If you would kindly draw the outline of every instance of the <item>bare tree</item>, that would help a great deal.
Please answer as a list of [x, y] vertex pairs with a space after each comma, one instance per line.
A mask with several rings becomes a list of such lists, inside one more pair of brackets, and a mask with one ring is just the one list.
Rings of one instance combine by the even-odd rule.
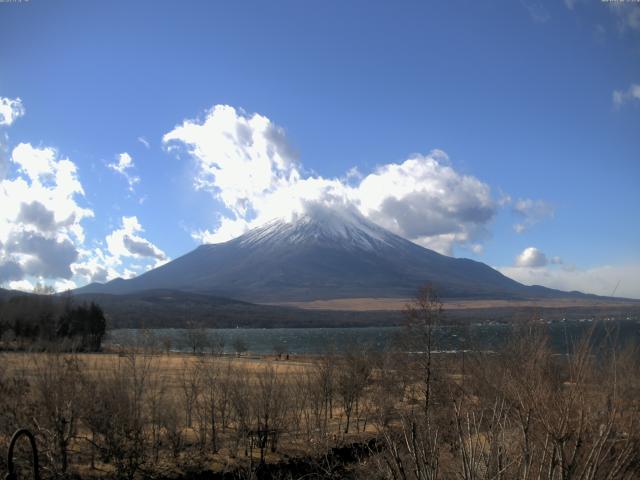
[[161, 424], [163, 428], [165, 438], [168, 444], [173, 460], [177, 462], [184, 445], [184, 440], [183, 423], [181, 420], [181, 413], [178, 411], [182, 408], [174, 398], [167, 396], [164, 401], [160, 419]]
[[208, 343], [209, 349], [211, 354], [215, 356], [219, 356], [223, 355], [225, 347], [225, 337], [218, 332], [214, 330], [214, 331], [209, 334]]
[[155, 364], [152, 368], [149, 375], [146, 390], [146, 400], [145, 404], [146, 410], [146, 416], [148, 419], [148, 434], [150, 438], [153, 458], [154, 462], [158, 462], [162, 443], [163, 417], [163, 410], [165, 406], [165, 401], [168, 394], [168, 388], [166, 378], [162, 373], [164, 366]]
[[80, 366], [78, 358], [73, 355], [58, 354], [49, 354], [45, 357], [34, 357], [35, 365], [34, 388], [33, 393], [36, 406], [34, 419], [37, 428], [45, 443], [54, 470], [64, 475], [68, 470], [70, 445], [76, 436], [81, 405], [79, 399], [80, 375]]
[[281, 341], [276, 341], [273, 346], [273, 350], [278, 359], [281, 359], [284, 354], [288, 353], [288, 348], [287, 344]]
[[229, 402], [235, 428], [235, 439], [233, 448], [231, 449], [232, 455], [236, 455], [241, 440], [245, 441], [245, 454], [248, 454], [247, 447], [247, 434], [251, 428], [252, 406], [251, 397], [252, 399], [251, 382], [249, 372], [245, 369], [237, 369], [234, 376], [229, 379]]
[[[418, 400], [423, 406], [418, 412], [414, 408], [402, 409], [396, 412], [399, 418], [397, 427], [391, 426], [389, 418], [379, 420], [381, 434], [385, 444], [384, 467], [389, 477], [403, 479], [429, 480], [438, 478], [440, 474], [440, 431], [437, 420], [434, 416], [432, 403], [434, 376], [433, 354], [435, 330], [440, 322], [442, 314], [442, 305], [434, 289], [429, 284], [421, 289], [415, 299], [405, 307], [406, 324], [404, 343], [407, 352], [405, 356], [406, 368], [413, 373], [412, 386], [418, 390]], [[393, 412], [385, 411], [391, 405], [378, 402], [378, 412], [383, 412], [387, 418]]]
[[201, 422], [208, 426], [210, 431], [212, 452], [217, 453], [219, 449], [219, 437], [218, 414], [221, 410], [220, 405], [224, 398], [224, 394], [226, 387], [223, 383], [223, 377], [225, 366], [220, 365], [218, 361], [210, 358], [206, 359], [200, 361], [201, 365], [202, 377], [201, 381], [202, 387], [202, 394], [200, 398], [201, 410], [203, 413]]
[[92, 433], [92, 439], [86, 439], [96, 447], [104, 461], [113, 463], [117, 478], [132, 479], [147, 461], [148, 438], [146, 432], [145, 398], [152, 364], [152, 358], [130, 354], [114, 365], [112, 369], [97, 377], [85, 382], [88, 387], [86, 393], [91, 395], [85, 399], [86, 405], [83, 420]]
[[230, 406], [231, 391], [234, 377], [237, 375], [236, 370], [233, 366], [231, 361], [229, 358], [220, 368], [218, 382], [218, 388], [216, 406], [218, 416], [223, 433], [226, 432], [228, 425], [228, 421]]
[[165, 354], [169, 355], [171, 351], [173, 344], [173, 338], [171, 335], [165, 334], [160, 337], [160, 343]]
[[240, 337], [241, 336], [236, 336], [232, 341], [232, 347], [238, 356], [240, 356], [248, 350], [248, 346], [245, 340]]
[[423, 398], [425, 416], [428, 414], [432, 392], [434, 334], [442, 316], [442, 304], [437, 294], [431, 284], [420, 289], [415, 299], [405, 307], [407, 345], [417, 361]]
[[201, 353], [211, 346], [211, 340], [206, 329], [190, 324], [184, 331], [184, 341], [193, 354]]
[[200, 393], [202, 376], [201, 362], [191, 362], [187, 360], [184, 363], [180, 384], [184, 409], [185, 411], [185, 424], [187, 428], [192, 428], [193, 420], [193, 412], [198, 397]]
[[340, 398], [346, 419], [344, 434], [349, 433], [350, 424], [352, 415], [355, 408], [357, 416], [358, 405], [369, 382], [371, 371], [370, 359], [367, 350], [351, 346], [342, 358], [342, 362], [338, 370], [337, 381], [337, 392]]
[[260, 454], [260, 461], [264, 463], [264, 455], [268, 440], [271, 440], [272, 451], [275, 451], [278, 436], [282, 430], [288, 411], [286, 390], [283, 378], [276, 369], [269, 366], [257, 374], [257, 379], [251, 399], [252, 403], [252, 429], [257, 437]]

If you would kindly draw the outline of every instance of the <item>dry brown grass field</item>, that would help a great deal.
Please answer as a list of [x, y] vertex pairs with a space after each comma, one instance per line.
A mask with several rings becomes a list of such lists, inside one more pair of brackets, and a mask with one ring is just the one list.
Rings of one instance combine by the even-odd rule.
[[[634, 343], [622, 350], [605, 339], [597, 346], [588, 335], [564, 356], [552, 350], [545, 325], [536, 322], [515, 324], [511, 342], [499, 352], [481, 353], [438, 354], [433, 347], [433, 333], [441, 314], [441, 305], [426, 293], [408, 308], [405, 343], [400, 351], [374, 351], [355, 345], [347, 351], [314, 357], [235, 356], [164, 354], [149, 350], [93, 354], [0, 352], [0, 450], [4, 450], [14, 429], [25, 426], [37, 434], [43, 478], [187, 478], [207, 472], [208, 478], [289, 479], [300, 478], [329, 479], [344, 478], [422, 480], [430, 479], [497, 480], [637, 479], [640, 475], [640, 349]], [[23, 450], [17, 454], [23, 468], [26, 454]]]
[[[229, 365], [236, 369], [248, 371], [261, 371], [268, 368], [276, 368], [282, 374], [301, 373], [313, 365], [311, 357], [299, 356], [290, 356], [289, 360], [279, 359], [275, 356], [242, 355], [244, 356], [230, 355], [226, 356], [205, 356], [211, 363], [218, 366]], [[168, 379], [179, 378], [183, 372], [195, 363], [202, 361], [205, 355], [194, 355], [182, 353], [153, 353], [137, 352], [137, 355], [149, 361]], [[42, 362], [46, 363], [55, 354], [43, 352], [0, 352], [0, 358], [8, 375], [20, 372], [28, 376], [33, 376]], [[125, 354], [112, 352], [100, 353], [79, 353], [67, 356], [77, 358], [80, 362], [83, 372], [88, 375], [98, 375], [127, 361], [133, 351]]]
[[[138, 475], [157, 474], [179, 477], [187, 469], [248, 472], [263, 459], [269, 464], [289, 458], [322, 453], [333, 444], [354, 442], [374, 435], [373, 425], [358, 415], [350, 420], [350, 431], [345, 431], [344, 414], [337, 399], [326, 405], [323, 412], [315, 412], [317, 423], [324, 414], [322, 427], [312, 428], [306, 395], [318, 376], [319, 359], [292, 355], [288, 360], [274, 356], [222, 356], [133, 351], [125, 353], [86, 353], [0, 352], [0, 387], [6, 395], [3, 403], [10, 411], [0, 424], [0, 447], [4, 450], [14, 428], [26, 426], [39, 433], [39, 442], [46, 452], [43, 464], [54, 464], [61, 459], [52, 451], [65, 432], [52, 433], [43, 424], [75, 422], [73, 435], [68, 432], [66, 468], [52, 467], [44, 473], [54, 477], [73, 472], [84, 477], [129, 478], [128, 470], [134, 469], [124, 457], [138, 455], [132, 444], [139, 443], [149, 449], [153, 462], [134, 466]], [[82, 409], [90, 417], [92, 408], [89, 404], [97, 400], [107, 401], [107, 412], [99, 412], [106, 422], [129, 423], [132, 419], [121, 419], [139, 410], [145, 424], [136, 435], [136, 420], [115, 433], [103, 427], [104, 439], [121, 445], [92, 446], [96, 435], [88, 421], [82, 421]], [[278, 431], [278, 448], [271, 449], [270, 438], [261, 446], [258, 430]], [[120, 448], [120, 464], [113, 458], [101, 459], [101, 450]], [[107, 398], [100, 398], [99, 384], [122, 390]], [[222, 423], [216, 434], [216, 445], [212, 445], [212, 420], [215, 416]], [[48, 414], [55, 419], [35, 420], [32, 415]], [[322, 438], [312, 438], [315, 430], [322, 430]], [[88, 386], [96, 396], [79, 391]], [[308, 425], [301, 426], [304, 416]]]
[[[443, 299], [443, 310], [491, 309], [506, 308], [565, 308], [588, 307], [612, 308], [619, 307], [637, 306], [639, 302], [631, 302], [623, 300], [581, 299], [569, 298], [552, 299], [508, 300], [497, 299], [467, 300]], [[280, 303], [278, 304], [306, 309], [319, 310], [381, 311], [402, 311], [414, 299], [406, 298], [345, 298], [343, 299], [332, 299], [303, 302], [290, 302]]]

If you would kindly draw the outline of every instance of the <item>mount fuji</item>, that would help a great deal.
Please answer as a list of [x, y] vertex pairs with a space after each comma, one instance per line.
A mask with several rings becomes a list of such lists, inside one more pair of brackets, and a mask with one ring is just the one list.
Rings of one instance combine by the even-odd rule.
[[274, 220], [225, 243], [206, 244], [166, 264], [131, 279], [116, 279], [104, 284], [93, 283], [76, 290], [77, 293], [129, 294], [152, 289], [168, 289], [227, 297], [253, 302], [282, 302], [365, 297], [402, 298], [412, 297], [421, 285], [431, 283], [443, 298], [465, 298], [520, 299], [577, 295], [536, 286], [525, 286], [505, 276], [485, 264], [468, 259], [448, 257], [413, 243], [369, 221], [356, 211], [315, 207], [289, 221]]

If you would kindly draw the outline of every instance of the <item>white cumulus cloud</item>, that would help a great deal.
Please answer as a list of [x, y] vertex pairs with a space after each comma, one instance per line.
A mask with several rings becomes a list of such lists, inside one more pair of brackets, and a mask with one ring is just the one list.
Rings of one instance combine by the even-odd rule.
[[542, 251], [534, 247], [528, 247], [518, 255], [513, 266], [497, 267], [500, 272], [509, 277], [526, 285], [540, 285], [565, 291], [577, 291], [599, 295], [610, 296], [614, 294], [618, 297], [633, 298], [640, 298], [640, 264], [634, 263], [623, 265], [605, 265], [582, 269], [566, 263], [558, 256], [549, 257]]
[[150, 258], [161, 261], [166, 260], [166, 254], [152, 243], [140, 235], [144, 230], [135, 215], [130, 217], [122, 217], [122, 223], [121, 228], [115, 230], [106, 237], [108, 252], [114, 257], [119, 259], [123, 257]]
[[514, 267], [502, 267], [498, 269], [501, 273], [526, 285], [540, 285], [566, 291], [578, 291], [600, 295], [609, 296], [613, 294], [618, 297], [633, 298], [640, 299], [640, 264], [629, 264], [625, 265], [606, 265], [583, 269], [550, 265], [540, 268]]
[[25, 111], [24, 107], [20, 98], [11, 99], [4, 97], [0, 97], [0, 126], [9, 126], [18, 118], [24, 115]]
[[451, 167], [447, 155], [438, 149], [426, 155], [415, 155], [400, 164], [386, 164], [365, 177], [355, 189], [354, 196], [362, 213], [373, 221], [395, 233], [425, 246], [449, 253], [454, 244], [466, 244], [483, 237], [486, 233], [486, 226], [493, 217], [497, 209], [488, 185], [474, 177], [461, 174]]
[[27, 280], [18, 280], [16, 281], [11, 281], [6, 284], [6, 288], [13, 290], [18, 290], [30, 292], [34, 290], [35, 286], [34, 284]]
[[83, 283], [92, 282], [104, 283], [122, 275], [118, 270], [119, 264], [118, 259], [108, 255], [102, 248], [96, 247], [92, 249], [79, 249], [79, 258], [77, 262], [72, 265], [73, 273], [82, 279]]
[[21, 143], [12, 150], [10, 161], [15, 173], [11, 177], [0, 180], [0, 278], [0, 286], [11, 288], [31, 290], [35, 282], [46, 281], [57, 290], [71, 288], [83, 281], [104, 281], [125, 274], [130, 262], [125, 265], [124, 260], [142, 261], [142, 270], [168, 260], [165, 253], [140, 235], [143, 230], [136, 217], [123, 217], [122, 227], [112, 232], [107, 238], [108, 248], [106, 252], [99, 248], [85, 248], [85, 232], [82, 222], [87, 218], [93, 217], [93, 211], [81, 205], [85, 193], [74, 162], [67, 158], [61, 158], [55, 149], [47, 147], [37, 148], [27, 143]]
[[[83, 222], [94, 215], [93, 211], [83, 205], [85, 193], [76, 164], [71, 160], [62, 156], [52, 147], [35, 147], [28, 143], [20, 143], [10, 150], [7, 137], [4, 133], [0, 138], [0, 287], [24, 290], [32, 290], [36, 284], [48, 284], [58, 290], [73, 288], [87, 281], [101, 281], [142, 272], [169, 260], [165, 253], [141, 235], [144, 231], [136, 217], [122, 217], [122, 226], [109, 234], [106, 239], [107, 249], [101, 246], [87, 247]], [[0, 125], [9, 125], [25, 112], [21, 100], [0, 98]], [[124, 151], [110, 167], [126, 177], [130, 187], [139, 180], [129, 173], [134, 164], [131, 156]]]
[[299, 177], [294, 152], [286, 141], [284, 131], [260, 114], [246, 115], [232, 107], [224, 105], [217, 105], [210, 110], [203, 121], [189, 120], [163, 136], [163, 141], [171, 146], [176, 142], [184, 144], [197, 163], [197, 172], [194, 183], [197, 188], [213, 190], [218, 198], [238, 217], [244, 217], [250, 214], [256, 199], [296, 181]]
[[89, 249], [80, 249], [79, 259], [72, 267], [74, 274], [81, 278], [85, 282], [96, 282], [103, 283], [118, 277], [129, 278], [161, 265], [169, 261], [168, 255], [150, 241], [142, 236], [144, 229], [136, 216], [125, 217], [121, 217], [121, 225], [107, 235], [105, 239], [106, 247], [96, 247]]
[[497, 205], [492, 198], [489, 186], [476, 178], [456, 171], [443, 151], [435, 150], [425, 155], [414, 154], [402, 162], [383, 165], [367, 176], [351, 168], [342, 178], [324, 178], [320, 176], [305, 175], [294, 149], [290, 146], [283, 129], [261, 114], [248, 115], [230, 106], [216, 105], [200, 120], [187, 120], [164, 136], [163, 141], [170, 151], [183, 146], [195, 162], [194, 188], [210, 190], [230, 213], [220, 216], [216, 229], [194, 232], [194, 237], [204, 242], [221, 242], [240, 235], [250, 228], [277, 217], [289, 218], [293, 215], [304, 212], [311, 205], [349, 205], [357, 208], [369, 219], [408, 239], [451, 255], [454, 244], [473, 246], [487, 235], [487, 226], [495, 214]]
[[516, 259], [515, 264], [516, 267], [542, 267], [547, 265], [548, 261], [546, 256], [543, 252], [538, 249], [534, 247], [528, 247], [521, 252]]
[[71, 267], [78, 257], [78, 247], [84, 240], [84, 231], [81, 222], [84, 218], [93, 216], [93, 212], [78, 203], [85, 194], [77, 175], [76, 165], [67, 158], [61, 158], [53, 148], [36, 148], [27, 143], [21, 143], [13, 149], [10, 160], [16, 171], [14, 177], [0, 180], [0, 277], [0, 284], [18, 281], [9, 285], [26, 285], [27, 277], [50, 279], [70, 279], [73, 274]]

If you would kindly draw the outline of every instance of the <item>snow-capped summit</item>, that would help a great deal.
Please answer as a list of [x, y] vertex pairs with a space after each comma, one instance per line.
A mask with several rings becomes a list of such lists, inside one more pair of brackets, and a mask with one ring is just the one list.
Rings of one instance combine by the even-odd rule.
[[279, 302], [283, 301], [365, 297], [405, 298], [413, 295], [420, 286], [429, 282], [445, 297], [523, 298], [555, 295], [554, 291], [537, 287], [527, 287], [506, 277], [485, 264], [471, 260], [447, 257], [408, 241], [369, 221], [355, 210], [321, 207], [317, 206], [287, 220], [275, 220], [224, 243], [204, 245], [185, 255], [132, 279], [90, 285], [77, 290], [84, 293], [127, 293], [160, 288], [212, 294], [255, 302]]
[[294, 215], [290, 220], [280, 219], [275, 219], [260, 227], [254, 229], [241, 236], [236, 240], [242, 245], [255, 247], [261, 244], [283, 245], [318, 244], [327, 246], [332, 245], [337, 248], [373, 250], [385, 246], [392, 246], [398, 237], [368, 220], [355, 210], [347, 209], [335, 209], [317, 207], [307, 209], [306, 213]]

